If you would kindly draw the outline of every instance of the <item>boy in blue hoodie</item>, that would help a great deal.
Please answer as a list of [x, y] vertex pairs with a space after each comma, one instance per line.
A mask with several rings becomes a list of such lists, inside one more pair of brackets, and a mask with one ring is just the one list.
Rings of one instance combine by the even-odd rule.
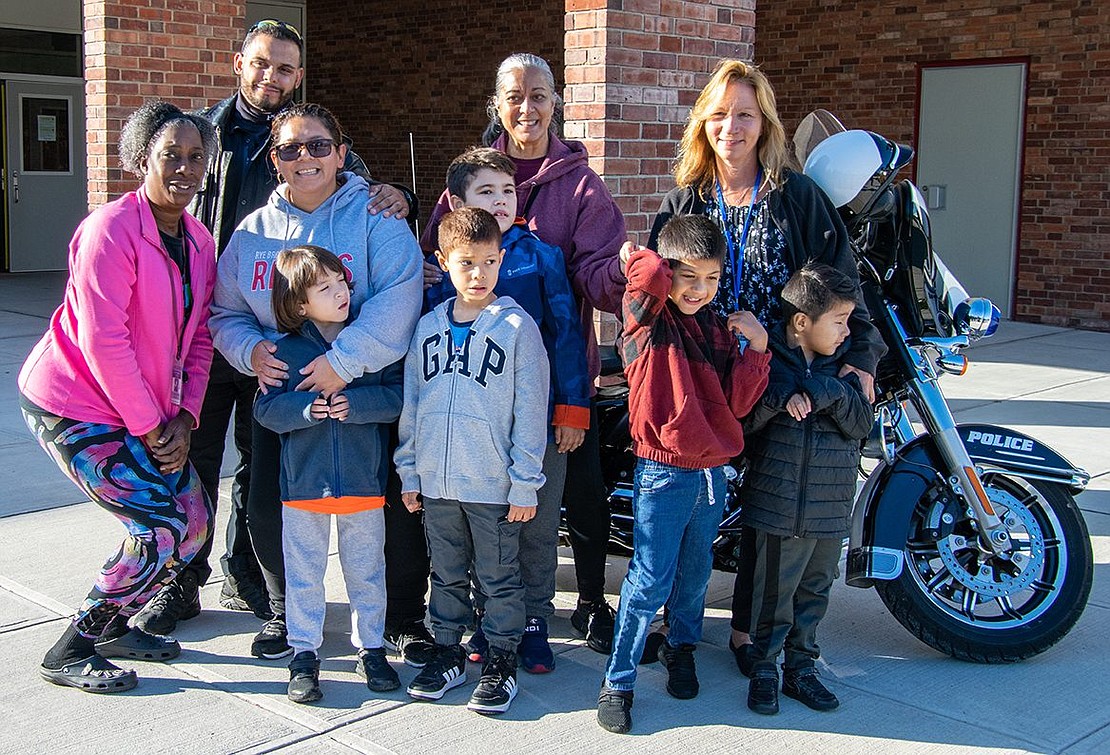
[[[536, 516], [520, 529], [520, 569], [525, 591], [526, 626], [518, 651], [521, 666], [530, 673], [546, 673], [554, 668], [554, 655], [550, 647], [547, 621], [554, 613], [559, 517], [567, 466], [567, 454], [581, 445], [589, 425], [590, 389], [585, 350], [577, 308], [561, 250], [540, 240], [516, 214], [517, 203], [514, 162], [502, 152], [489, 148], [470, 148], [450, 163], [446, 178], [451, 208], [480, 207], [493, 215], [502, 234], [501, 247], [504, 253], [494, 293], [510, 297], [530, 315], [539, 327], [550, 365], [549, 433], [542, 469], [547, 482], [539, 489]], [[479, 622], [470, 642], [470, 661], [482, 662], [488, 650], [488, 642], [480, 626], [484, 597], [476, 594]], [[449, 276], [440, 281], [425, 291], [426, 311], [457, 294]]]
[[537, 325], [512, 298], [494, 293], [502, 257], [501, 234], [494, 217], [480, 208], [462, 208], [447, 215], [441, 224], [439, 261], [451, 276], [458, 293], [419, 320], [405, 363], [404, 404], [399, 425], [399, 446], [394, 456], [405, 506], [412, 512], [423, 508], [432, 569], [430, 612], [437, 652], [407, 688], [415, 699], [438, 700], [450, 689], [466, 682], [466, 655], [460, 643], [474, 612], [470, 592], [472, 577], [487, 598], [481, 626], [490, 645], [480, 679], [467, 707], [484, 714], [505, 712], [516, 695], [517, 652], [525, 624], [525, 601], [518, 560], [520, 526], [535, 515], [545, 449], [549, 366]]
[[402, 369], [399, 362], [355, 378], [341, 391], [328, 398], [316, 392], [294, 390], [302, 368], [329, 351], [350, 318], [351, 287], [342, 263], [333, 253], [315, 246], [301, 245], [277, 254], [272, 296], [273, 310], [279, 330], [287, 334], [277, 342], [276, 356], [288, 364], [291, 377], [257, 398], [253, 411], [258, 422], [281, 436], [282, 545], [285, 567], [287, 640], [294, 650], [287, 697], [303, 704], [321, 699], [318, 650], [322, 643], [326, 602], [323, 581], [327, 565], [332, 514], [338, 517], [339, 553], [351, 608], [351, 640], [358, 652], [356, 671], [374, 692], [399, 688], [399, 677], [386, 660], [383, 639], [386, 604], [383, 511], [387, 469], [388, 425], [399, 417], [401, 407]]

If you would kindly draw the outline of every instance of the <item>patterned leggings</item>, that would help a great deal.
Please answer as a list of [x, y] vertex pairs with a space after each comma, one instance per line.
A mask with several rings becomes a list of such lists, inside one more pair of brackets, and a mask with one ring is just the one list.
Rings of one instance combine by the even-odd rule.
[[130, 533], [114, 556], [104, 564], [91, 590], [72, 621], [79, 634], [95, 640], [117, 616], [132, 617], [160, 588], [171, 581], [194, 556], [209, 536], [214, 511], [191, 464], [175, 474], [163, 475], [140, 439], [122, 428], [56, 417], [24, 400], [20, 403], [24, 419], [37, 440], [63, 471], [93, 501], [119, 519]]

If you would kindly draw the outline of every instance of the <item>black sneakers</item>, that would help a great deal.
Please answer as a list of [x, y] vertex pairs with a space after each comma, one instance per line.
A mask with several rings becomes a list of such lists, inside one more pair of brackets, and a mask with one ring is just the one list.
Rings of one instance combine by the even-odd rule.
[[289, 664], [290, 678], [287, 690], [287, 696], [291, 701], [299, 703], [310, 703], [320, 700], [323, 696], [319, 684], [319, 659], [313, 651], [303, 651], [296, 654]]
[[494, 714], [506, 712], [517, 694], [516, 668], [517, 664], [517, 653], [491, 646], [487, 660], [484, 664], [480, 680], [473, 692], [467, 707], [470, 710], [485, 714]]
[[619, 691], [603, 686], [599, 695], [598, 702], [597, 719], [600, 726], [607, 731], [620, 734], [628, 733], [632, 727], [631, 710], [633, 702], [633, 691]]
[[230, 610], [243, 611], [250, 611], [258, 618], [266, 621], [273, 617], [264, 581], [260, 574], [239, 575], [229, 575], [224, 579], [219, 598], [220, 605]]
[[169, 635], [173, 633], [179, 621], [184, 621], [195, 617], [200, 614], [199, 583], [196, 573], [190, 570], [184, 570], [172, 581], [160, 589], [158, 593], [135, 615], [134, 624], [146, 633], [153, 635]]
[[581, 635], [585, 637], [587, 646], [596, 652], [607, 655], [611, 653], [615, 619], [615, 610], [602, 599], [594, 602], [580, 603], [571, 616], [571, 623], [574, 629]]
[[798, 700], [811, 709], [819, 711], [831, 711], [839, 707], [839, 701], [835, 695], [824, 686], [819, 679], [817, 670], [812, 667], [791, 671], [785, 671], [783, 676], [782, 693], [788, 697]]
[[386, 627], [384, 635], [385, 646], [396, 652], [406, 665], [416, 668], [422, 668], [436, 656], [436, 647], [434, 639], [422, 620], [413, 620], [394, 627]]
[[779, 688], [778, 670], [773, 663], [761, 662], [754, 667], [749, 685], [747, 704], [752, 711], [765, 715], [773, 715], [779, 712], [778, 692]]
[[415, 699], [430, 700], [439, 700], [448, 690], [466, 683], [466, 661], [465, 652], [461, 645], [433, 645], [431, 658], [408, 686], [407, 693]]
[[355, 667], [356, 674], [366, 680], [369, 689], [376, 692], [385, 692], [397, 689], [400, 685], [400, 681], [396, 672], [390, 665], [386, 657], [384, 648], [365, 648], [359, 651]]
[[668, 642], [663, 642], [658, 652], [658, 658], [668, 672], [667, 690], [670, 695], [679, 699], [691, 699], [697, 696], [699, 689], [694, 657], [695, 646], [691, 644], [683, 644], [676, 648], [672, 647]]
[[276, 616], [265, 624], [260, 632], [254, 637], [251, 648], [251, 654], [256, 657], [266, 659], [276, 659], [284, 657], [292, 653], [294, 649], [288, 644], [285, 616]]

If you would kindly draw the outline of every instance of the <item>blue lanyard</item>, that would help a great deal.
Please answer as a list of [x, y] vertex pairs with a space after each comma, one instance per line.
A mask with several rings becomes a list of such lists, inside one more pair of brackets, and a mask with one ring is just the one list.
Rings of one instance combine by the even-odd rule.
[[729, 226], [729, 217], [723, 195], [723, 190], [718, 180], [716, 184], [718, 208], [725, 228], [725, 237], [729, 252], [729, 256], [732, 263], [734, 304], [738, 311], [740, 307], [740, 297], [742, 274], [744, 263], [744, 256], [749, 232], [762, 179], [762, 166], [759, 167], [753, 188], [748, 212], [743, 225], [739, 249], [734, 248], [733, 238]]

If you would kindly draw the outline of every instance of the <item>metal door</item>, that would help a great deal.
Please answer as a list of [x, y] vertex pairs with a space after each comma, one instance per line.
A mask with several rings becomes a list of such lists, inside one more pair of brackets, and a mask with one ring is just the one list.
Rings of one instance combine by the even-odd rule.
[[66, 269], [68, 244], [77, 225], [88, 212], [87, 197], [83, 84], [10, 80], [4, 83], [4, 131], [6, 135], [4, 195], [8, 231], [4, 256], [10, 272]]
[[1007, 317], [1011, 316], [1017, 236], [1026, 67], [1024, 63], [922, 68], [918, 133], [917, 180], [928, 200], [935, 248], [972, 296], [988, 296]]

